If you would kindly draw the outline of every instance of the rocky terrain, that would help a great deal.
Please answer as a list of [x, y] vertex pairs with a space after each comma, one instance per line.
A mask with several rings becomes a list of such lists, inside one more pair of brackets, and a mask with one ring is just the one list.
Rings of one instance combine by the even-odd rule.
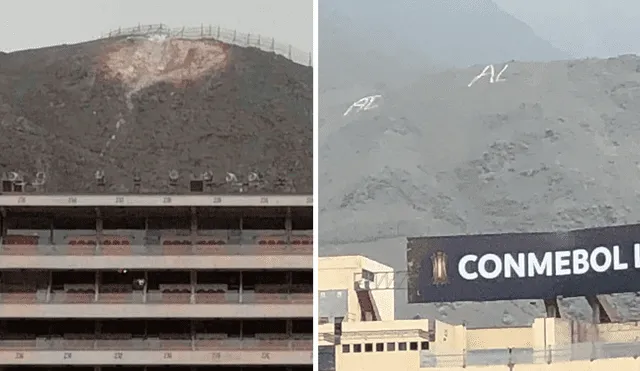
[[134, 173], [140, 173], [143, 192], [168, 191], [168, 172], [175, 169], [181, 174], [177, 191], [184, 192], [191, 176], [210, 172], [213, 177], [215, 192], [237, 191], [224, 180], [229, 172], [236, 175], [241, 184], [250, 172], [259, 173], [260, 179], [252, 183], [247, 192], [312, 193], [312, 69], [258, 49], [233, 46], [211, 40], [186, 40], [158, 37], [130, 37], [0, 54], [0, 172], [17, 172], [29, 180], [38, 172], [46, 173], [46, 192], [88, 192], [95, 188], [95, 171], [104, 171], [107, 191], [124, 192], [130, 190]]
[[[640, 154], [638, 150], [640, 126], [640, 58], [629, 55], [617, 58], [533, 63], [511, 61], [499, 80], [490, 84], [488, 75], [468, 86], [485, 66], [481, 65], [422, 76], [400, 88], [373, 89], [355, 92], [346, 88], [342, 95], [329, 94], [320, 115], [323, 123], [320, 133], [319, 184], [321, 255], [363, 254], [401, 270], [406, 270], [405, 236], [527, 231], [553, 231], [639, 222], [640, 210], [635, 206], [640, 188]], [[542, 304], [526, 302], [465, 303], [434, 305], [406, 305], [406, 292], [399, 291], [396, 302], [398, 318], [410, 318], [416, 315], [446, 319], [453, 322], [467, 321], [470, 326], [526, 323], [542, 313]], [[626, 319], [640, 319], [640, 301], [633, 293], [616, 295], [611, 299]], [[570, 317], [589, 318], [589, 310], [583, 297], [563, 299], [563, 313]], [[366, 95], [382, 94], [374, 108], [344, 114], [352, 103]], [[504, 63], [496, 63], [495, 74], [504, 68]]]

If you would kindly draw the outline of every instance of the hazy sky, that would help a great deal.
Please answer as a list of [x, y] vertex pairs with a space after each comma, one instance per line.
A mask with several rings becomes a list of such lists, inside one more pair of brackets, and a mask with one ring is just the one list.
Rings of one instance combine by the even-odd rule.
[[640, 53], [640, 43], [637, 36], [640, 31], [640, 3], [636, 0], [535, 0], [494, 0], [501, 8], [525, 22], [534, 29], [536, 33], [556, 46], [577, 56], [591, 56], [606, 57], [629, 53]]
[[4, 3], [0, 18], [0, 51], [10, 51], [84, 41], [96, 38], [112, 29], [135, 26], [139, 24], [149, 24], [164, 23], [171, 27], [192, 27], [212, 24], [246, 33], [260, 34], [266, 37], [273, 37], [278, 42], [291, 45], [305, 52], [311, 52], [313, 48], [313, 0], [131, 0], [62, 0], [54, 1], [32, 0], [23, 0]]

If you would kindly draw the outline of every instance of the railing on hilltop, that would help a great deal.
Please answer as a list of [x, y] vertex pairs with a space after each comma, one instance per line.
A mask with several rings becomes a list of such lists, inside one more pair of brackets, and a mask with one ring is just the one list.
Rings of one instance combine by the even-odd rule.
[[229, 44], [245, 47], [253, 47], [280, 55], [298, 64], [307, 66], [311, 66], [313, 62], [312, 53], [304, 52], [289, 45], [276, 42], [273, 38], [265, 38], [258, 34], [247, 34], [238, 32], [235, 30], [226, 29], [219, 26], [203, 25], [199, 27], [181, 28], [171, 28], [163, 24], [154, 24], [152, 25], [139, 25], [135, 27], [123, 28], [119, 28], [102, 35], [101, 38], [106, 38], [128, 36], [137, 36], [166, 35], [170, 37], [189, 39], [214, 39]]

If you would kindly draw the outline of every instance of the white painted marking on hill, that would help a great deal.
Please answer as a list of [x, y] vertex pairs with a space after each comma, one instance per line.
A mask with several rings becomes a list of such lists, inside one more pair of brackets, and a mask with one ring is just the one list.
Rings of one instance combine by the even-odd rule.
[[372, 95], [370, 96], [364, 97], [357, 101], [352, 104], [345, 112], [342, 116], [347, 116], [354, 108], [357, 109], [355, 112], [366, 111], [378, 107], [378, 105], [373, 103], [375, 100], [382, 97], [381, 95]]
[[479, 80], [483, 77], [489, 76], [489, 83], [503, 82], [507, 80], [501, 78], [501, 76], [506, 69], [510, 66], [506, 63], [497, 75], [495, 75], [495, 69], [493, 65], [494, 64], [490, 64], [485, 67], [480, 74], [475, 77], [467, 86], [470, 87]]

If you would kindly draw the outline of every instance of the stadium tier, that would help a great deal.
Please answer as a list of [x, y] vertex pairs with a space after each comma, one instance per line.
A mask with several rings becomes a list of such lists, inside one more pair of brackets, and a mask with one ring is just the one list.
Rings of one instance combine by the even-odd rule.
[[153, 370], [247, 369], [260, 368], [284, 370], [310, 369], [312, 364], [313, 246], [312, 198], [308, 196], [181, 195], [51, 195], [16, 193], [0, 195], [0, 364], [7, 370], [35, 367], [41, 370], [72, 366], [72, 370]]

